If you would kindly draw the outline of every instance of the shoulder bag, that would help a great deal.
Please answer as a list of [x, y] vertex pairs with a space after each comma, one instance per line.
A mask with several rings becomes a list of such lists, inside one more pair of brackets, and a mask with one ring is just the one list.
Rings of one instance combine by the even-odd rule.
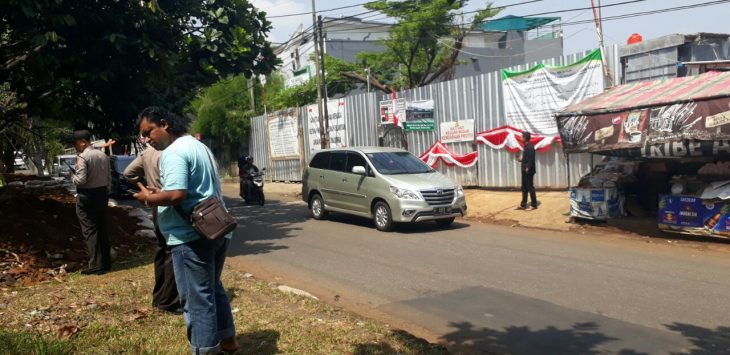
[[[204, 238], [208, 240], [217, 240], [232, 231], [237, 227], [237, 223], [224, 206], [223, 207], [222, 198], [217, 192], [215, 195], [207, 198], [196, 205], [193, 209], [192, 213], [187, 217], [180, 205], [174, 206], [175, 210], [186, 220], [190, 223], [195, 231]], [[215, 189], [217, 170], [210, 153], [206, 147], [206, 151], [208, 155], [211, 165]]]

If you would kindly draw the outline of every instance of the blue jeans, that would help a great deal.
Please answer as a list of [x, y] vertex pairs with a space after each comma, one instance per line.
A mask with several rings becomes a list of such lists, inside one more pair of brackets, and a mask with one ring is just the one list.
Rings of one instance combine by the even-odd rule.
[[230, 304], [220, 279], [229, 239], [221, 238], [215, 241], [210, 241], [202, 239], [171, 247], [174, 271], [181, 304], [183, 308], [188, 338], [192, 347], [193, 354], [217, 354], [220, 350], [220, 340], [235, 336], [235, 329]]

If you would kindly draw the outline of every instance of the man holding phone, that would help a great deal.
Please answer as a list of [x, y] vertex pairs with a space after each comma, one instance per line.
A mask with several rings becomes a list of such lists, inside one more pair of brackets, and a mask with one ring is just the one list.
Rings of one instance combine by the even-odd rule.
[[[172, 256], [166, 241], [159, 228], [157, 208], [152, 206], [152, 214], [154, 226], [154, 230], [158, 243], [158, 249], [154, 259], [155, 279], [155, 284], [153, 290], [153, 306], [164, 311], [174, 313], [182, 313], [179, 297], [177, 289], [172, 261]], [[160, 171], [159, 164], [163, 151], [159, 151], [152, 147], [148, 147], [134, 160], [130, 164], [122, 174], [130, 183], [137, 184], [142, 183], [146, 186], [161, 190], [162, 186], [160, 179]], [[139, 191], [129, 189], [129, 193], [138, 193]]]
[[76, 209], [83, 235], [86, 242], [89, 255], [88, 269], [81, 273], [99, 275], [111, 270], [110, 244], [106, 228], [106, 212], [109, 196], [108, 197], [111, 180], [111, 172], [109, 158], [102, 152], [91, 145], [91, 133], [87, 130], [78, 130], [73, 132], [73, 143], [77, 153], [76, 169], [69, 167], [69, 175], [77, 190], [77, 200]]

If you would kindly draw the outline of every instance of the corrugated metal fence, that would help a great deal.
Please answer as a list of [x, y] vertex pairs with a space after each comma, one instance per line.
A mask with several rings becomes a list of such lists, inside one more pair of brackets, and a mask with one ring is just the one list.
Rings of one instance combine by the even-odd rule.
[[[438, 83], [397, 93], [398, 98], [409, 100], [434, 100], [435, 131], [407, 132], [408, 150], [418, 156], [427, 150], [438, 138], [440, 123], [458, 120], [475, 119], [475, 133], [506, 125], [503, 105], [501, 72], [491, 73]], [[447, 143], [449, 149], [462, 155], [478, 149], [479, 157], [476, 167], [470, 168], [439, 166], [439, 170], [461, 185], [500, 188], [516, 188], [521, 184], [518, 164], [514, 154], [473, 142]], [[568, 160], [559, 146], [537, 155], [537, 173], [534, 184], [538, 187], [559, 188], [566, 187], [577, 182], [579, 177], [591, 170], [592, 158], [590, 154], [573, 154]], [[378, 100], [388, 100], [389, 96], [370, 93], [347, 97], [345, 106], [348, 146], [377, 146], [379, 142], [377, 129], [379, 123]], [[268, 144], [266, 138], [266, 117], [260, 116], [253, 119], [252, 128], [251, 151], [257, 161], [268, 162]], [[295, 181], [301, 179], [301, 160], [286, 161], [272, 161], [269, 176], [271, 180]], [[309, 135], [301, 133], [309, 130], [306, 108], [299, 108], [300, 138], [304, 147], [309, 147]], [[585, 52], [542, 61], [546, 65], [567, 65], [583, 57]], [[619, 74], [617, 51], [614, 46], [607, 51], [608, 66], [612, 75]], [[510, 70], [526, 70], [538, 63], [532, 63], [510, 68]], [[308, 161], [311, 155], [307, 148], [303, 150], [303, 161]], [[614, 83], [621, 81], [614, 79]]]
[[[263, 115], [252, 118], [251, 125], [249, 145], [249, 153], [254, 157], [254, 161], [259, 168], [267, 168], [266, 179], [274, 181], [301, 181], [301, 159], [276, 160], [272, 160], [269, 153], [268, 126], [268, 119], [267, 115]], [[300, 140], [302, 133], [302, 120], [301, 109], [296, 109], [301, 113], [299, 114]]]

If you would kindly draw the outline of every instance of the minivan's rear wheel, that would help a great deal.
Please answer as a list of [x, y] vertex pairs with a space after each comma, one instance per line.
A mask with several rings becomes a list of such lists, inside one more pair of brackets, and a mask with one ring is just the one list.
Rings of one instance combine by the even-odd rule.
[[310, 210], [313, 218], [317, 220], [321, 220], [327, 217], [327, 212], [324, 208], [324, 203], [322, 197], [318, 194], [314, 194], [310, 200]]
[[452, 218], [440, 219], [435, 220], [435, 222], [438, 226], [445, 227], [449, 226], [455, 221], [455, 217], [450, 217]]
[[393, 224], [392, 218], [391, 211], [388, 205], [384, 201], [380, 201], [375, 204], [373, 210], [374, 220], [376, 228], [381, 231], [388, 231], [392, 230]]

